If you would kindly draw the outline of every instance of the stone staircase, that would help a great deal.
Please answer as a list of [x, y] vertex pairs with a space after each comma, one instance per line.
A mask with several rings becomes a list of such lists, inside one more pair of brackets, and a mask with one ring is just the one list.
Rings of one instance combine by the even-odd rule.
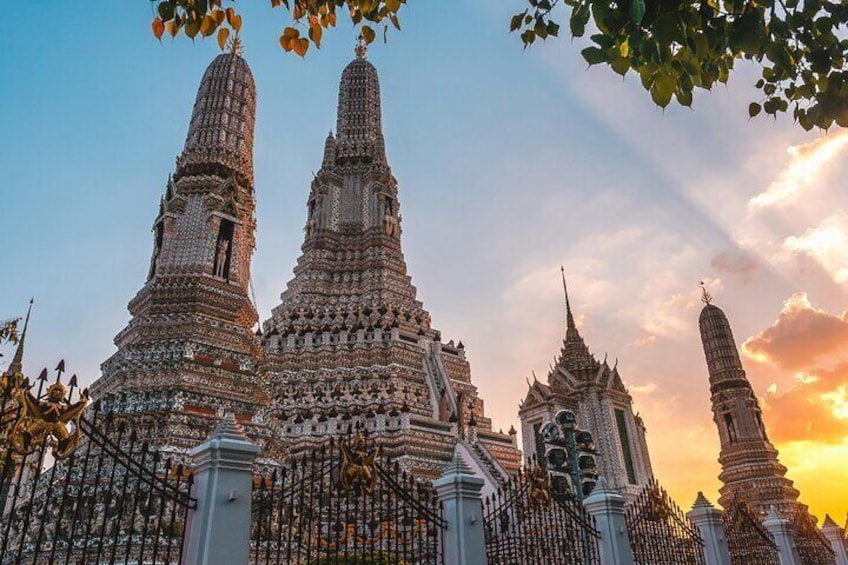
[[491, 480], [498, 486], [504, 486], [508, 477], [506, 472], [483, 445], [477, 442], [473, 443], [467, 442], [469, 450], [488, 475]]

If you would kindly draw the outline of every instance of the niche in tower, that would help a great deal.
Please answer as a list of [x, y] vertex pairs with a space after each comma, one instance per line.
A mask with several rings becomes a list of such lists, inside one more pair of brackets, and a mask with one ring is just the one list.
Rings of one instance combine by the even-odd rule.
[[218, 277], [229, 280], [231, 268], [233, 248], [234, 222], [226, 219], [221, 219], [215, 250], [213, 269], [213, 274]]
[[161, 220], [154, 228], [155, 235], [154, 236], [154, 249], [148, 276], [148, 280], [152, 278], [156, 274], [157, 264], [162, 248], [164, 236], [164, 224]]
[[735, 426], [734, 420], [730, 413], [724, 413], [724, 419], [727, 432], [730, 443], [735, 443], [737, 440], [737, 432]]

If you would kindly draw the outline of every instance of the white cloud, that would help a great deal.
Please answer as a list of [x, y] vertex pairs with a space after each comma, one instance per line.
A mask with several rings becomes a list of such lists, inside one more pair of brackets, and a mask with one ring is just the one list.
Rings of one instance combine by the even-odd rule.
[[845, 149], [848, 144], [848, 133], [840, 132], [834, 135], [821, 138], [807, 144], [790, 146], [786, 151], [790, 156], [790, 162], [767, 188], [758, 194], [749, 201], [749, 207], [754, 209], [786, 204], [806, 188], [815, 183], [822, 169]]
[[848, 223], [844, 215], [835, 215], [825, 219], [816, 227], [807, 229], [802, 235], [795, 235], [787, 237], [783, 243], [783, 249], [791, 255], [805, 255], [813, 258], [826, 270], [833, 280], [839, 283], [848, 282], [848, 238]]

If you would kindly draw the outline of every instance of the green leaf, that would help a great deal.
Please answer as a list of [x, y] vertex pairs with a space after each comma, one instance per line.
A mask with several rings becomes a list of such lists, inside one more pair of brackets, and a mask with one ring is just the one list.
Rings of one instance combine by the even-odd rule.
[[159, 4], [157, 9], [160, 18], [164, 21], [168, 21], [174, 18], [175, 13], [175, 9], [174, 5], [166, 1], [164, 1]]
[[650, 90], [651, 97], [655, 103], [662, 108], [665, 108], [669, 103], [675, 90], [676, 84], [675, 75], [674, 77], [668, 69], [661, 69], [656, 74]]
[[582, 37], [585, 32], [585, 28], [591, 15], [589, 9], [584, 5], [582, 4], [574, 10], [570, 19], [570, 28], [571, 32], [574, 37]]
[[524, 14], [517, 14], [512, 17], [510, 24], [510, 32], [518, 30], [521, 26]]
[[596, 47], [587, 47], [580, 52], [589, 65], [599, 64], [607, 61], [607, 54], [602, 50]]
[[631, 0], [630, 13], [631, 18], [633, 22], [640, 25], [645, 15], [646, 8], [644, 0]]

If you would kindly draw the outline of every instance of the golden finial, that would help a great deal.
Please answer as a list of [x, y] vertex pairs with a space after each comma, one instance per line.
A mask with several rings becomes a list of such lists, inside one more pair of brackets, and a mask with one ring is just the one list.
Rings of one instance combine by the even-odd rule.
[[357, 40], [357, 44], [355, 48], [355, 54], [357, 59], [367, 59], [367, 43], [361, 35]]
[[241, 40], [238, 34], [235, 34], [228, 42], [228, 48], [231, 53], [240, 57], [243, 56], [244, 50], [243, 42]]
[[707, 290], [704, 281], [701, 281], [699, 285], [702, 291], [702, 295], [701, 299], [706, 305], [710, 305], [713, 298], [711, 294]]

